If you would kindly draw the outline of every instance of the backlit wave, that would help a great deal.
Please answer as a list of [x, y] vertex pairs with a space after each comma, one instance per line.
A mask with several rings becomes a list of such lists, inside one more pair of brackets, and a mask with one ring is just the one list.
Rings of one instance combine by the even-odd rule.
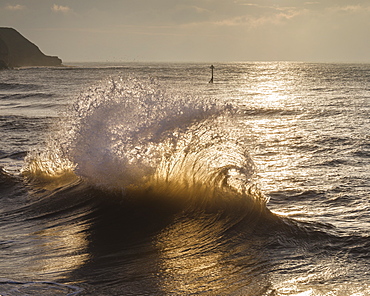
[[32, 180], [45, 181], [64, 178], [81, 178], [94, 186], [108, 190], [121, 191], [127, 194], [150, 194], [160, 196], [182, 197], [186, 199], [216, 199], [223, 200], [248, 198], [261, 205], [267, 202], [254, 183], [254, 165], [244, 146], [233, 133], [230, 122], [234, 109], [223, 102], [218, 102], [208, 98], [179, 93], [172, 89], [163, 87], [152, 79], [123, 78], [119, 77], [105, 80], [81, 93], [61, 121], [59, 131], [52, 136], [47, 146], [40, 150], [29, 153], [22, 173]]

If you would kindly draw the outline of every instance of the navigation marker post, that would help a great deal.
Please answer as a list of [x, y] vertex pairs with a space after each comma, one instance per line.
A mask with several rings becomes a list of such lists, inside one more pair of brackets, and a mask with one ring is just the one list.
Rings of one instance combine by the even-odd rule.
[[212, 64], [210, 68], [211, 68], [211, 71], [212, 75], [210, 80], [209, 83], [213, 83], [213, 73], [214, 67]]

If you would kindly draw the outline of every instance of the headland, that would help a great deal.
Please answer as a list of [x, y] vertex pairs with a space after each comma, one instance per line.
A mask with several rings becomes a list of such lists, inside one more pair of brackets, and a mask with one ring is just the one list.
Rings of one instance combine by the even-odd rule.
[[0, 69], [4, 69], [18, 67], [48, 66], [62, 66], [62, 60], [55, 56], [48, 56], [41, 52], [41, 50], [33, 43], [20, 34], [19, 32], [12, 28], [0, 27]]

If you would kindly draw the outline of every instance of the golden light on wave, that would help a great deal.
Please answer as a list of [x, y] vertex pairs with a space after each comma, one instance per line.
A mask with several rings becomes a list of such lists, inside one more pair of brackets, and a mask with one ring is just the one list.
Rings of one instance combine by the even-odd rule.
[[77, 224], [73, 225], [68, 225], [68, 227], [59, 226], [50, 228], [46, 228], [40, 231], [31, 234], [35, 239], [36, 246], [32, 248], [42, 249], [44, 255], [30, 259], [33, 261], [33, 272], [51, 274], [56, 273], [60, 279], [60, 273], [64, 271], [69, 272], [81, 267], [89, 258], [89, 254], [85, 251], [87, 247], [88, 243], [86, 232], [88, 225], [82, 225]]
[[282, 94], [281, 90], [286, 88], [284, 81], [280, 80], [276, 80], [274, 81], [265, 81], [260, 83], [257, 87], [257, 91], [260, 92], [261, 96], [266, 104], [276, 106], [283, 103], [288, 97], [287, 95]]
[[21, 171], [22, 175], [31, 180], [38, 181], [39, 185], [43, 185], [43, 189], [52, 190], [56, 188], [72, 182], [78, 179], [74, 172], [76, 165], [67, 159], [61, 157], [62, 153], [57, 149], [51, 149], [51, 148], [39, 153], [35, 151], [29, 153], [26, 157], [24, 166]]
[[[204, 223], [205, 221], [189, 220], [187, 222], [175, 223], [168, 229], [162, 232], [158, 237], [156, 243], [160, 251], [159, 261], [160, 271], [160, 284], [161, 288], [166, 295], [176, 292], [186, 291], [187, 294], [197, 294], [206, 291], [221, 291], [228, 288], [228, 279], [231, 270], [222, 265], [223, 254], [224, 250], [218, 240], [222, 235], [222, 228], [214, 224], [210, 230]], [[210, 278], [214, 280], [205, 280]]]
[[[308, 171], [300, 169], [298, 176], [296, 168], [308, 161], [310, 156], [309, 154], [297, 154], [294, 142], [296, 138], [300, 138], [305, 136], [303, 132], [297, 128], [292, 131], [286, 128], [287, 125], [294, 125], [294, 119], [287, 122], [280, 118], [265, 119], [254, 120], [253, 133], [259, 135], [259, 140], [258, 144], [255, 148], [253, 158], [258, 170], [258, 174], [265, 190], [279, 190], [283, 188], [297, 188], [296, 180], [297, 181], [308, 176]], [[269, 143], [268, 145], [264, 143]]]
[[[262, 65], [255, 65], [251, 67], [250, 72], [246, 74], [245, 83], [239, 86], [242, 100], [242, 104], [248, 108], [255, 109], [257, 114], [266, 115], [262, 118], [269, 119], [269, 114], [271, 114], [271, 118], [286, 114], [285, 112], [290, 112], [301, 108], [300, 101], [302, 78], [296, 74], [297, 69], [288, 63], [276, 63], [267, 63]], [[264, 69], [256, 71], [256, 68], [261, 67]], [[282, 112], [281, 115], [277, 113]]]
[[272, 283], [272, 288], [273, 286], [276, 295], [283, 296], [322, 296], [333, 295], [338, 296], [342, 295], [361, 296], [369, 295], [360, 283], [351, 283], [350, 286], [332, 281], [332, 278], [338, 277], [346, 272], [346, 267], [339, 264], [332, 260], [327, 262], [322, 262], [323, 264], [317, 274], [313, 270], [309, 271], [304, 275], [290, 278], [286, 275], [288, 278], [278, 283]]
[[223, 219], [219, 215], [198, 213], [191, 217], [179, 217], [167, 228], [157, 235], [154, 243], [158, 251], [158, 284], [164, 295], [196, 295], [200, 294], [211, 295], [261, 295], [269, 285], [269, 276], [263, 273], [257, 273], [251, 278], [247, 273], [239, 272], [243, 268], [238, 260], [242, 257], [243, 266], [257, 266], [263, 270], [269, 264], [265, 256], [261, 256], [257, 246], [247, 238], [243, 238], [243, 244], [242, 248], [237, 242], [240, 237], [235, 233], [230, 236], [226, 234], [234, 224], [229, 219]]

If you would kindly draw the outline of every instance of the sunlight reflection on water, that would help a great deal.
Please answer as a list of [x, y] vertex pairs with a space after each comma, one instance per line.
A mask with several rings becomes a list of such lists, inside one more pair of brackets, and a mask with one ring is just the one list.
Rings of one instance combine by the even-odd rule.
[[[50, 274], [64, 272], [68, 273], [79, 268], [89, 259], [89, 255], [86, 251], [89, 242], [88, 241], [86, 231], [90, 226], [87, 224], [74, 224], [67, 227], [59, 226], [44, 229], [36, 232], [30, 235], [35, 237], [35, 243], [37, 244], [37, 248], [42, 255], [39, 254], [33, 259], [32, 272]], [[59, 274], [57, 278], [61, 278]]]

